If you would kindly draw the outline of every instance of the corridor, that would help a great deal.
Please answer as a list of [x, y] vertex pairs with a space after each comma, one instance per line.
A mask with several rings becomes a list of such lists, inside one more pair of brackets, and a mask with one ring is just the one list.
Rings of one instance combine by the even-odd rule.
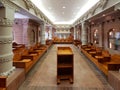
[[[107, 80], [104, 75], [97, 70], [94, 65], [90, 62], [89, 61], [74, 45], [70, 44], [54, 44], [47, 52], [38, 62], [33, 68], [26, 76], [26, 80], [24, 82], [19, 88], [19, 90], [114, 90], [111, 87], [107, 82]], [[71, 47], [74, 54], [74, 83], [72, 84], [68, 83], [70, 82], [66, 80], [65, 81], [61, 81], [61, 84], [57, 85], [56, 79], [57, 71], [57, 47], [59, 46], [67, 46]]]

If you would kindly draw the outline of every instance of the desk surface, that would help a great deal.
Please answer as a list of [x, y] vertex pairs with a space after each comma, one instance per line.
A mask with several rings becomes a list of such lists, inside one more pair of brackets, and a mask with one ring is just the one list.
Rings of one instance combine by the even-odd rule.
[[73, 53], [70, 47], [58, 47], [57, 55], [58, 54], [62, 55], [60, 54], [65, 55], [73, 54]]
[[105, 58], [102, 56], [96, 56], [94, 57], [99, 59], [100, 58]]

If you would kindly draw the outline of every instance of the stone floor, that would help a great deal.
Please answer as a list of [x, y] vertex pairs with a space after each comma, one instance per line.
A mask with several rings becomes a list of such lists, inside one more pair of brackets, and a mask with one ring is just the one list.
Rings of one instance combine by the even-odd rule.
[[[109, 85], [105, 76], [89, 61], [74, 45], [68, 44], [55, 44], [57, 45], [53, 45], [47, 52], [38, 62], [28, 74], [26, 75], [26, 79], [23, 84], [19, 87], [19, 90], [113, 90], [111, 86]], [[74, 54], [74, 83], [72, 84], [68, 83], [70, 82], [66, 80], [64, 81], [62, 81], [60, 85], [57, 85], [56, 79], [57, 69], [57, 47], [59, 46], [67, 46], [71, 47]]]

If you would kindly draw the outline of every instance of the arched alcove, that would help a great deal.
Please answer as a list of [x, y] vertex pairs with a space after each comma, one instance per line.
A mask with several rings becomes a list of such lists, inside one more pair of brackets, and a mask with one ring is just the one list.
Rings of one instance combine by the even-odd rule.
[[114, 30], [113, 28], [109, 30], [108, 33], [108, 48], [114, 49], [115, 47], [115, 28]]
[[108, 33], [108, 47], [112, 49], [119, 50], [120, 46], [119, 48], [120, 44], [120, 32], [113, 28], [109, 30]]
[[93, 33], [93, 43], [98, 44], [99, 44], [99, 33], [97, 29], [95, 29]]

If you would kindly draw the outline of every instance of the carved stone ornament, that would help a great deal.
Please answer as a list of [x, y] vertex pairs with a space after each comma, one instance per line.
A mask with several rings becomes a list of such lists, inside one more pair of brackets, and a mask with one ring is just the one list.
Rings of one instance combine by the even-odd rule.
[[104, 9], [104, 8], [108, 2], [108, 0], [101, 0], [100, 3], [101, 8]]
[[0, 76], [9, 76], [15, 69], [15, 67], [12, 67], [11, 69], [6, 72], [4, 72], [0, 73]]
[[11, 27], [13, 25], [13, 21], [6, 18], [0, 18], [0, 25], [3, 26], [10, 26]]
[[19, 10], [19, 7], [11, 1], [14, 1], [12, 0], [0, 0], [0, 1], [3, 5], [5, 7], [9, 7], [13, 9], [15, 11]]
[[9, 37], [5, 38], [1, 38], [0, 36], [0, 44], [11, 44], [13, 40], [12, 41], [12, 37], [7, 38]]
[[28, 8], [28, 9], [33, 8], [36, 6], [29, 0], [23, 0]]
[[9, 54], [11, 55], [4, 56], [0, 56], [0, 64], [6, 63], [7, 62], [12, 61], [13, 55], [14, 54]]

